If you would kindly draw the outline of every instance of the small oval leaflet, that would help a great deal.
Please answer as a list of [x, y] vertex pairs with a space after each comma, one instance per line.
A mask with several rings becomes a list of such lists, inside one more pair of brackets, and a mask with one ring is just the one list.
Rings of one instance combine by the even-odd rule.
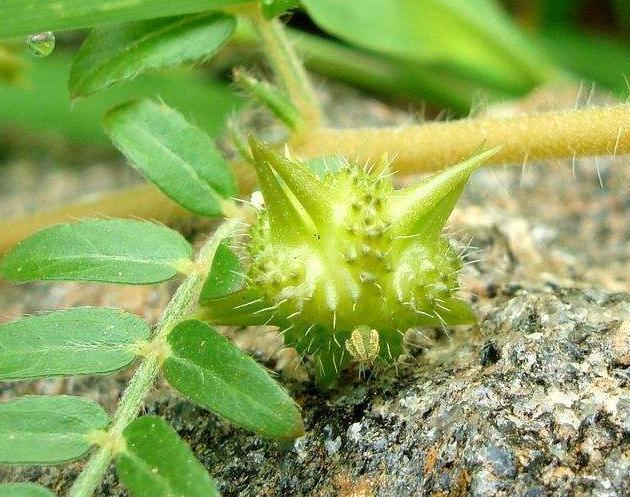
[[92, 432], [106, 428], [109, 422], [107, 414], [102, 407], [91, 401], [77, 397], [67, 396], [26, 396], [13, 401], [0, 404], [0, 464], [48, 464], [64, 462], [79, 459], [89, 450], [92, 444], [88, 439], [88, 435]]
[[66, 281], [85, 281], [130, 284], [150, 284], [170, 279], [178, 273], [177, 268], [185, 266], [192, 254], [192, 246], [176, 231], [151, 222], [120, 219], [107, 220], [89, 220], [71, 224], [64, 224], [45, 229], [20, 242], [0, 263], [0, 275], [11, 281], [61, 280]]
[[54, 50], [56, 43], [56, 39], [54, 33], [49, 31], [28, 35], [27, 41], [27, 45], [32, 54], [39, 57], [45, 57], [51, 54]]
[[116, 470], [119, 478], [134, 497], [220, 497], [215, 484], [203, 466], [196, 458], [189, 447], [167, 423], [157, 416], [144, 416], [133, 421], [124, 430], [125, 449], [118, 453], [116, 460]]
[[233, 34], [236, 24], [235, 17], [219, 13], [204, 13], [196, 15], [136, 22], [120, 25], [114, 31], [110, 28], [96, 29], [92, 31], [73, 60], [70, 77], [70, 89], [73, 97], [85, 96], [105, 89], [118, 82], [133, 79], [147, 70], [162, 69], [197, 61], [209, 59]]
[[6, 484], [0, 484], [0, 496], [5, 497], [54, 497], [54, 494], [44, 487], [30, 483], [10, 483]]
[[13, 380], [46, 377], [61, 375], [100, 374], [115, 371], [129, 365], [135, 357], [132, 348], [136, 341], [148, 338], [150, 331], [148, 324], [139, 317], [115, 309], [97, 308], [76, 308], [27, 317], [13, 322], [0, 325], [0, 380]]
[[164, 363], [165, 376], [173, 387], [203, 406], [244, 428], [251, 430], [266, 438], [293, 439], [302, 435], [304, 430], [303, 423], [297, 406], [291, 398], [269, 375], [264, 368], [205, 323], [197, 320], [189, 320], [180, 323], [169, 334], [168, 340], [172, 353]]
[[114, 109], [107, 114], [104, 120], [105, 129], [116, 147], [127, 157], [134, 167], [142, 173], [168, 196], [190, 211], [208, 217], [215, 217], [223, 214], [223, 199], [237, 195], [236, 180], [228, 164], [205, 133], [188, 123], [184, 117], [171, 107], [148, 100], [130, 102]]

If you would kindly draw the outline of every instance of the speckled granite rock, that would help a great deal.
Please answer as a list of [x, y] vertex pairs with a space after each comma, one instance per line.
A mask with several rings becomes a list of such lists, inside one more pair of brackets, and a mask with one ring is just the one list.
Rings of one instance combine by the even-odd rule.
[[[231, 426], [181, 398], [162, 383], [147, 404], [147, 412], [165, 416], [186, 440], [217, 480], [225, 497], [303, 497], [520, 496], [583, 496], [614, 497], [630, 495], [630, 295], [628, 291], [630, 248], [630, 184], [624, 168], [628, 158], [577, 161], [575, 178], [570, 163], [531, 165], [524, 171], [483, 170], [476, 174], [452, 219], [453, 236], [464, 247], [471, 237], [481, 253], [470, 251], [462, 279], [480, 318], [479, 326], [454, 330], [447, 337], [439, 330], [422, 330], [409, 337], [418, 347], [398, 371], [381, 371], [366, 380], [349, 371], [334, 391], [320, 392], [285, 365], [287, 360], [275, 352], [278, 338], [258, 330], [227, 330], [236, 341], [270, 367], [281, 371], [283, 380], [302, 407], [308, 433], [288, 446], [263, 440]], [[120, 306], [155, 321], [171, 290], [168, 285], [146, 289], [73, 285], [0, 286], [2, 313], [6, 318], [45, 307], [92, 304]], [[125, 379], [124, 374], [111, 377], [0, 385], [0, 399], [9, 399], [17, 394], [63, 392], [88, 396], [113, 409]], [[82, 466], [78, 463], [61, 467], [0, 470], [0, 480], [36, 480], [63, 494]], [[99, 492], [99, 497], [126, 497], [111, 471]], [[394, 122], [401, 119], [379, 104], [369, 104], [364, 111]], [[68, 171], [71, 185], [80, 182], [81, 171]]]
[[412, 496], [433, 495], [516, 496], [570, 495], [627, 496], [630, 473], [630, 395], [628, 389], [630, 354], [627, 324], [630, 317], [630, 296], [599, 291], [549, 288], [533, 291], [500, 288], [493, 310], [484, 317], [478, 330], [461, 331], [417, 357], [417, 364], [402, 367], [397, 377], [385, 373], [364, 383], [349, 383], [329, 394], [304, 389], [295, 393], [303, 408], [308, 433], [291, 446], [281, 447], [218, 423], [201, 410], [170, 398], [151, 404], [150, 411], [165, 414], [186, 438], [220, 483], [224, 496]]

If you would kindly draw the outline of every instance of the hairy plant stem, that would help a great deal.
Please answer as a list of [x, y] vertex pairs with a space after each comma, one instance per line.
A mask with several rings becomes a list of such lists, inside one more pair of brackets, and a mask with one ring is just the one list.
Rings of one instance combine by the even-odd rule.
[[[387, 153], [394, 161], [393, 167], [402, 175], [437, 170], [468, 156], [481, 146], [490, 147], [502, 145], [503, 149], [487, 162], [494, 164], [512, 163], [519, 166], [529, 160], [542, 160], [612, 154], [619, 155], [630, 153], [630, 104], [610, 107], [595, 107], [563, 112], [551, 112], [525, 116], [501, 118], [478, 118], [394, 128], [349, 129], [343, 130], [326, 128], [313, 130], [307, 138], [294, 143], [291, 150], [294, 155], [306, 159], [327, 154], [341, 154], [353, 159], [357, 157], [373, 160]], [[22, 239], [47, 226], [87, 217], [130, 217], [151, 218], [167, 224], [190, 215], [151, 185], [143, 185], [111, 194], [105, 194], [96, 200], [68, 205], [59, 209], [26, 216], [0, 223], [0, 254], [6, 252]], [[246, 196], [252, 191], [256, 184], [252, 166], [242, 161], [232, 165], [240, 186], [241, 195]]]
[[[221, 225], [202, 247], [196, 260], [197, 271], [189, 275], [179, 287], [166, 308], [152, 338], [152, 342], [166, 341], [169, 333], [177, 323], [191, 316], [198, 300], [199, 295], [219, 242], [234, 232], [239, 223], [239, 219], [231, 219]], [[163, 358], [160, 353], [161, 347], [155, 347], [152, 353], [146, 356], [132, 378], [119, 403], [108, 432], [111, 438], [120, 437], [126, 426], [136, 418], [160, 370]], [[90, 497], [99, 485], [114, 455], [110, 444], [103, 444], [90, 459], [68, 493], [68, 497]]]
[[269, 61], [278, 81], [285, 89], [293, 103], [301, 113], [304, 121], [303, 128], [307, 129], [320, 126], [323, 120], [323, 116], [317, 98], [302, 64], [286, 36], [283, 25], [276, 19], [266, 20], [258, 9], [252, 11], [249, 17], [262, 44], [265, 55]]
[[495, 156], [488, 160], [487, 164], [501, 164], [510, 163], [520, 165], [529, 161], [603, 155], [621, 155], [630, 152], [630, 103], [607, 107], [594, 107], [562, 112], [547, 112], [525, 116], [467, 119], [448, 122], [437, 122], [391, 128], [333, 129], [314, 129], [305, 140], [300, 139], [292, 148], [297, 156], [309, 157], [338, 154], [361, 161], [374, 160], [386, 154], [394, 160], [394, 167], [399, 173], [406, 174], [438, 170], [469, 157], [481, 148], [491, 149], [498, 146], [503, 147]]

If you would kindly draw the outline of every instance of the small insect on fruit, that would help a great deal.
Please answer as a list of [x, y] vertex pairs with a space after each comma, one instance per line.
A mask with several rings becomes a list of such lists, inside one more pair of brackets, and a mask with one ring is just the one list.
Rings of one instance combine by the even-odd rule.
[[457, 297], [458, 285], [457, 277], [462, 264], [459, 256], [441, 232], [469, 177], [495, 150], [488, 151], [430, 177], [415, 185], [399, 190], [393, 187], [385, 158], [369, 169], [341, 161], [331, 170], [318, 174], [297, 160], [281, 156], [257, 140], [251, 139], [251, 147], [264, 204], [249, 232], [251, 239], [244, 250], [232, 252], [230, 273], [237, 281], [229, 294], [202, 296], [205, 318], [213, 323], [228, 325], [276, 325], [281, 330], [286, 345], [315, 358], [320, 383], [330, 384], [350, 362], [363, 365], [392, 364], [404, 353], [404, 333], [409, 328], [473, 323], [475, 318], [468, 304]]
[[360, 326], [351, 332], [350, 336], [345, 343], [345, 347], [355, 361], [362, 366], [364, 365], [368, 367], [372, 365], [379, 355], [380, 347], [379, 334], [377, 330], [364, 326]]

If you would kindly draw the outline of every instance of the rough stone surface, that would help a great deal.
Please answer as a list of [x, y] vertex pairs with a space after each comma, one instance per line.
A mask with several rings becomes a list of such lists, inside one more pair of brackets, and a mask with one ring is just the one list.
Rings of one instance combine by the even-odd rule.
[[[336, 389], [320, 392], [304, 377], [308, 371], [293, 367], [290, 353], [276, 351], [278, 338], [261, 330], [226, 330], [235, 341], [270, 367], [281, 371], [280, 377], [302, 407], [307, 431], [305, 437], [285, 445], [260, 439], [230, 425], [178, 396], [162, 382], [147, 403], [146, 412], [162, 415], [170, 421], [217, 480], [224, 497], [336, 496], [349, 497], [464, 496], [581, 496], [620, 497], [630, 495], [630, 296], [628, 292], [630, 252], [630, 185], [627, 174], [627, 158], [576, 161], [574, 177], [571, 161], [554, 164], [529, 165], [523, 170], [488, 169], [475, 175], [451, 222], [453, 236], [463, 248], [471, 242], [479, 251], [468, 248], [462, 281], [479, 316], [479, 326], [450, 330], [420, 330], [409, 335], [414, 351], [396, 370], [380, 371], [361, 379], [356, 371], [348, 371]], [[139, 289], [67, 284], [11, 286], [0, 283], [0, 312], [5, 319], [38, 309], [87, 304], [119, 306], [155, 321], [172, 288], [168, 285]], [[113, 409], [129, 373], [108, 377], [0, 385], [0, 400], [27, 393], [69, 393], [86, 395]], [[63, 494], [80, 469], [80, 463], [58, 467], [0, 470], [0, 480], [36, 480]], [[375, 121], [399, 122], [401, 118], [378, 104], [361, 102], [361, 109]], [[110, 471], [99, 492], [100, 497], [127, 495]], [[81, 171], [67, 171], [69, 185], [80, 184]]]
[[[176, 428], [186, 437], [220, 483], [224, 496], [299, 495], [310, 496], [521, 495], [530, 497], [549, 494], [570, 495], [622, 496], [626, 492], [630, 470], [627, 441], [630, 419], [627, 360], [630, 349], [620, 321], [630, 318], [630, 295], [594, 290], [565, 289], [517, 290], [501, 287], [490, 311], [484, 317], [478, 329], [461, 331], [417, 357], [417, 363], [402, 366], [397, 376], [384, 373], [360, 384], [348, 375], [342, 387], [326, 394], [303, 387], [294, 392], [303, 409], [308, 433], [291, 446], [282, 447], [220, 424], [201, 410], [170, 397], [152, 403], [150, 411], [167, 415]], [[491, 344], [496, 350], [496, 359], [484, 360], [484, 350]]]

